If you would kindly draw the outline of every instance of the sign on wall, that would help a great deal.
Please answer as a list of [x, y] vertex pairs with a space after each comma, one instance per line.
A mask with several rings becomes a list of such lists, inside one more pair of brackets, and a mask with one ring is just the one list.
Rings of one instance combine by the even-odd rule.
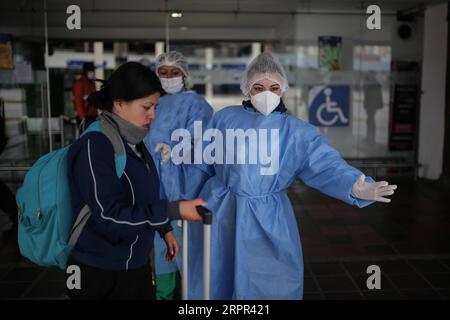
[[349, 125], [350, 95], [350, 90], [349, 86], [343, 85], [334, 85], [332, 86], [316, 86], [310, 87], [308, 99], [309, 121], [313, 125], [321, 127], [345, 127]]
[[342, 47], [342, 37], [336, 36], [319, 36], [319, 68], [331, 71], [336, 70], [341, 70], [342, 66], [341, 67]]
[[417, 85], [395, 85], [394, 92], [394, 97], [391, 110], [390, 123], [389, 146], [389, 151], [397, 151], [414, 150], [416, 129], [418, 98], [417, 93], [419, 89]]
[[[81, 69], [84, 63], [95, 63], [95, 61], [91, 60], [78, 60], [72, 59], [66, 61], [66, 65], [68, 68], [72, 68]], [[97, 64], [96, 63], [95, 68], [106, 68], [107, 64], [107, 61], [104, 61], [102, 65]]]

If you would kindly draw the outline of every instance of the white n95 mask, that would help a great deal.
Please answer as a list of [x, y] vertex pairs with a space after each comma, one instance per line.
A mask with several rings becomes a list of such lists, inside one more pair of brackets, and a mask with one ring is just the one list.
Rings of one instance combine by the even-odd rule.
[[281, 97], [274, 93], [270, 91], [265, 91], [252, 96], [251, 97], [251, 102], [254, 107], [261, 113], [267, 116], [268, 115], [275, 109], [276, 109], [280, 102]]
[[183, 89], [184, 85], [183, 79], [180, 75], [180, 77], [168, 78], [160, 78], [161, 83], [163, 88], [167, 93], [171, 94], [175, 94], [179, 92]]

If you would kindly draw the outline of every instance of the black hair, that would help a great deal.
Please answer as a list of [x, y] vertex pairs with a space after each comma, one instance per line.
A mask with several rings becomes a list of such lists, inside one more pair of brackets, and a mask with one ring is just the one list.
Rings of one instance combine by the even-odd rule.
[[127, 62], [116, 69], [100, 90], [93, 93], [86, 100], [94, 107], [111, 112], [113, 108], [113, 101], [118, 100], [129, 101], [147, 96], [156, 93], [165, 94], [158, 76], [149, 68], [137, 62]]
[[83, 68], [82, 66], [83, 72], [90, 71], [94, 71], [95, 69], [95, 67], [93, 63], [91, 62], [85, 62], [87, 63], [83, 63]]

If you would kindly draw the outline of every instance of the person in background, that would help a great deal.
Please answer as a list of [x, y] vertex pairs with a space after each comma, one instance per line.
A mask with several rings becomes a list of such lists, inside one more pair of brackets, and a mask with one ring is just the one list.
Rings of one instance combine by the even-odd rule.
[[[181, 52], [172, 51], [158, 56], [156, 62], [156, 72], [166, 93], [160, 100], [157, 111], [157, 115], [147, 136], [144, 141], [154, 160], [157, 165], [161, 181], [162, 197], [170, 201], [195, 198], [207, 177], [203, 172], [188, 164], [175, 164], [170, 161], [171, 148], [179, 141], [171, 141], [171, 133], [177, 129], [187, 129], [194, 137], [194, 122], [203, 126], [207, 125], [213, 113], [213, 109], [202, 96], [192, 91], [188, 91], [186, 83], [189, 73], [186, 59]], [[180, 299], [180, 276], [178, 270], [181, 263], [179, 259], [177, 263], [165, 260], [165, 247], [161, 238], [155, 237], [156, 299]], [[180, 223], [173, 221], [172, 226], [179, 243], [182, 239]]]
[[78, 125], [82, 124], [87, 127], [88, 124], [96, 119], [97, 115], [97, 109], [90, 104], [87, 100], [87, 97], [91, 94], [96, 91], [95, 78], [95, 68], [93, 63], [84, 63], [81, 76], [73, 82], [72, 91], [73, 100], [74, 108], [76, 114], [77, 120]]
[[366, 144], [371, 147], [376, 143], [376, 130], [377, 128], [375, 118], [377, 111], [383, 108], [382, 89], [381, 85], [377, 79], [376, 72], [371, 70], [366, 73], [364, 81], [364, 102], [363, 106], [366, 111], [367, 115], [367, 125]]

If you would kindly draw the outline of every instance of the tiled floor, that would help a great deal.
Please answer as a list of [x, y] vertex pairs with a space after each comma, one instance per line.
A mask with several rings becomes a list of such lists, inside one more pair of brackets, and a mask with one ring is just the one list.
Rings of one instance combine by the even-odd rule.
[[[304, 299], [315, 299], [355, 300], [368, 299], [450, 299], [450, 203], [447, 191], [440, 190], [423, 181], [394, 181], [400, 186], [391, 204], [375, 204], [363, 209], [355, 208], [325, 196], [297, 182], [288, 192], [296, 211], [302, 241], [305, 263]], [[64, 299], [64, 273], [56, 269], [39, 268], [24, 259], [8, 244], [0, 248], [0, 299]], [[372, 265], [379, 266], [381, 273], [381, 289], [368, 290], [367, 281], [370, 276], [367, 272], [367, 268]]]
[[[294, 184], [289, 193], [297, 214], [305, 261], [305, 299], [449, 299], [450, 287], [450, 204], [448, 200], [448, 192], [423, 181], [400, 180], [393, 182], [400, 186], [390, 204], [374, 204], [361, 210], [325, 196], [314, 190], [299, 183]], [[381, 276], [381, 289], [368, 290], [367, 281], [370, 276], [366, 271], [370, 265], [380, 266]]]
[[[310, 271], [305, 277], [305, 299], [440, 299], [447, 299], [450, 291], [450, 268], [440, 259], [383, 260], [363, 261], [352, 259], [352, 261], [330, 262], [308, 262], [306, 266]], [[368, 290], [367, 281], [370, 275], [365, 272], [369, 265], [376, 265], [380, 267], [381, 273], [381, 289]], [[423, 265], [428, 265], [424, 271], [419, 268]]]
[[10, 265], [7, 268], [2, 255], [2, 263], [0, 269], [0, 299], [65, 299], [65, 283], [63, 270], [38, 267], [14, 254], [10, 251], [3, 249], [0, 253], [1, 255], [9, 254], [8, 260]]

